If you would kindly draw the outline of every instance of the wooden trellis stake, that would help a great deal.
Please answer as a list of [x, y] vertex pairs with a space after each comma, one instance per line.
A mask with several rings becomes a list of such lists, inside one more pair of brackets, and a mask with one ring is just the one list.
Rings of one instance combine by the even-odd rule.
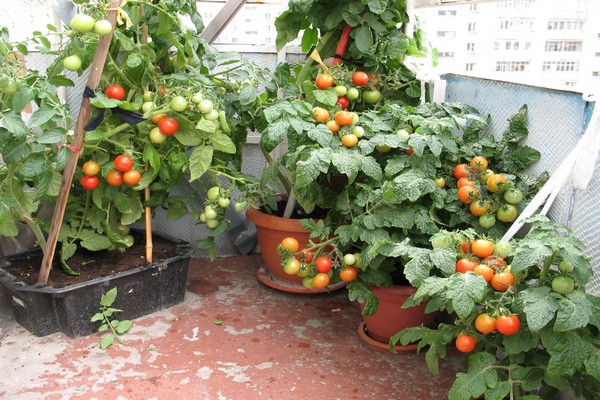
[[[60, 230], [64, 216], [67, 202], [81, 148], [82, 148], [85, 134], [84, 128], [88, 121], [91, 114], [92, 105], [89, 98], [83, 96], [75, 128], [75, 134], [72, 145], [75, 149], [70, 154], [63, 172], [61, 187], [56, 203], [46, 246], [38, 279], [38, 283], [47, 284]], [[97, 89], [103, 70], [112, 38], [112, 32], [109, 34], [100, 38], [91, 66], [90, 72], [87, 83], [87, 87], [93, 91]], [[116, 23], [118, 8], [120, 7], [122, 0], [111, 0], [106, 19], [111, 22], [114, 30]]]

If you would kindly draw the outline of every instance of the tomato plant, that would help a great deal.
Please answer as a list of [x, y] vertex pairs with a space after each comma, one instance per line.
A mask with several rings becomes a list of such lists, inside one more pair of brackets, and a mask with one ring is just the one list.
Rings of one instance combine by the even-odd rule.
[[520, 318], [516, 315], [508, 315], [504, 314], [496, 317], [496, 330], [500, 333], [506, 336], [514, 335], [519, 331], [520, 327]]
[[482, 239], [477, 239], [472, 242], [471, 248], [471, 252], [476, 256], [481, 258], [485, 258], [492, 255], [494, 250], [494, 244], [490, 240]]
[[124, 172], [131, 170], [133, 166], [133, 162], [132, 158], [128, 155], [124, 154], [119, 154], [114, 160], [114, 165], [117, 171]]
[[123, 183], [123, 177], [122, 172], [119, 171], [115, 169], [111, 169], [107, 174], [105, 178], [108, 184], [111, 186], [117, 187], [122, 185]]
[[321, 256], [315, 259], [315, 264], [318, 272], [326, 273], [330, 271], [332, 267], [332, 261], [329, 257], [325, 256]]
[[496, 318], [486, 313], [480, 313], [476, 318], [474, 323], [477, 331], [483, 334], [488, 334], [494, 332], [496, 329]]
[[134, 169], [130, 169], [130, 170], [124, 172], [123, 175], [123, 182], [128, 185], [132, 186], [136, 185], [140, 181], [142, 176], [140, 172]]
[[339, 272], [340, 278], [342, 281], [346, 282], [350, 282], [354, 281], [357, 277], [358, 273], [358, 269], [356, 267], [352, 266], [346, 266]]
[[87, 190], [92, 190], [96, 188], [99, 184], [99, 179], [95, 176], [86, 175], [81, 178], [80, 182], [83, 188]]
[[287, 237], [283, 239], [281, 243], [281, 247], [287, 250], [292, 253], [298, 252], [299, 248], [299, 243], [297, 239], [292, 237]]
[[163, 117], [158, 123], [158, 127], [161, 133], [168, 136], [175, 134], [178, 130], [179, 129], [179, 125], [177, 121], [173, 118], [169, 117]]
[[315, 84], [319, 89], [324, 90], [329, 88], [333, 86], [334, 82], [334, 80], [331, 74], [327, 73], [321, 73], [316, 77]]
[[329, 276], [325, 273], [321, 272], [318, 272], [312, 279], [312, 287], [317, 288], [325, 288], [329, 284], [330, 280]]
[[504, 292], [508, 290], [512, 286], [515, 284], [515, 279], [514, 275], [510, 272], [501, 272], [494, 274], [490, 282], [492, 287], [497, 291]]

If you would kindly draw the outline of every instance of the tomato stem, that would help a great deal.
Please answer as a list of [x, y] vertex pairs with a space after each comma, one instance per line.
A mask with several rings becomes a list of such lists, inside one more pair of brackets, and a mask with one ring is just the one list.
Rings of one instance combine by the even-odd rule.
[[538, 286], [542, 286], [544, 283], [546, 279], [550, 266], [552, 265], [557, 254], [557, 251], [554, 251], [551, 256], [547, 258], [545, 262], [540, 273]]

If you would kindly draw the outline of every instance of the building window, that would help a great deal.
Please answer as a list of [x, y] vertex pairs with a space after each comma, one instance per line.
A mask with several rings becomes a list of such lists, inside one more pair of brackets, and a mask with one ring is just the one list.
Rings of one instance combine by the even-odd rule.
[[451, 16], [455, 16], [457, 15], [457, 11], [455, 10], [438, 10], [438, 15], [443, 16], [447, 15]]
[[456, 33], [455, 31], [438, 31], [437, 34], [438, 37], [446, 37], [451, 38], [455, 37]]
[[500, 30], [521, 31], [531, 31], [533, 28], [533, 20], [529, 18], [502, 18], [500, 21]]
[[592, 71], [592, 76], [597, 77], [599, 77], [600, 75], [600, 71], [594, 71], [593, 73]]
[[496, 72], [523, 72], [529, 69], [530, 62], [526, 61], [496, 61]]
[[470, 32], [472, 32], [476, 31], [476, 22], [469, 22], [468, 25], [468, 31]]
[[468, 52], [474, 52], [475, 50], [475, 43], [470, 42], [472, 43], [467, 43], [467, 46], [466, 47]]
[[582, 45], [582, 41], [557, 40], [555, 41], [547, 41], [545, 45], [545, 52], [554, 52], [575, 51], [581, 51]]
[[477, 4], [470, 4], [469, 9], [469, 11], [477, 11]]
[[520, 8], [520, 9], [525, 8], [530, 8], [531, 4], [532, 4], [532, 0], [506, 0], [504, 1], [498, 2], [497, 7], [500, 8], [509, 8], [513, 9]]
[[475, 63], [466, 63], [465, 66], [465, 71], [470, 72], [472, 72], [474, 69]]
[[583, 31], [584, 27], [584, 20], [554, 19], [548, 20], [547, 30], [576, 31]]
[[549, 72], [571, 72], [579, 70], [579, 62], [575, 61], [544, 61], [542, 67], [542, 71]]
[[438, 55], [438, 57], [448, 57], [446, 58], [454, 57], [455, 52], [439, 52]]
[[600, 57], [600, 52], [596, 52], [595, 55], [595, 57]]

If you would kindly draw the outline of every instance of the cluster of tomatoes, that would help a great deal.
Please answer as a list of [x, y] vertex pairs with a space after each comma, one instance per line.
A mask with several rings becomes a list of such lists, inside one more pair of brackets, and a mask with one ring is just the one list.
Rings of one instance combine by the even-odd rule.
[[[120, 154], [113, 161], [114, 167], [106, 175], [105, 180], [110, 186], [117, 187], [121, 186], [123, 184], [130, 186], [134, 186], [140, 181], [142, 174], [137, 170], [133, 168], [134, 164], [132, 158], [128, 155], [124, 154]], [[80, 184], [87, 190], [94, 190], [99, 184], [99, 180], [97, 176], [100, 171], [100, 166], [95, 160], [87, 160], [82, 167], [82, 171], [84, 175], [80, 180]]]
[[357, 125], [359, 118], [357, 114], [351, 111], [341, 110], [334, 113], [332, 119], [330, 113], [327, 109], [317, 106], [312, 108], [312, 114], [315, 121], [325, 123], [331, 132], [339, 137], [343, 146], [351, 148], [357, 145], [359, 140], [364, 134], [364, 128]]
[[332, 74], [328, 72], [324, 72], [318, 75], [315, 80], [315, 86], [320, 90], [326, 90], [333, 88], [338, 96], [337, 103], [342, 109], [348, 108], [353, 101], [361, 101], [369, 105], [373, 105], [377, 103], [381, 100], [382, 96], [381, 92], [377, 89], [379, 85], [377, 78], [373, 75], [359, 70], [353, 73], [351, 78], [352, 82], [356, 87], [352, 87], [348, 88], [344, 82], [336, 82]]
[[[518, 189], [503, 174], [494, 172], [488, 168], [488, 160], [482, 156], [474, 156], [468, 164], [462, 163], [455, 166], [453, 172], [454, 176], [457, 180], [457, 196], [460, 202], [469, 205], [469, 210], [474, 216], [479, 217], [479, 223], [484, 228], [490, 228], [496, 223], [496, 219], [502, 222], [509, 223], [514, 221], [518, 214], [517, 206], [523, 199], [523, 192]], [[443, 187], [446, 182], [436, 181], [436, 185]]]
[[[491, 241], [486, 239], [465, 240], [460, 247], [459, 258], [456, 263], [456, 272], [463, 273], [471, 272], [483, 278], [497, 292], [507, 292], [515, 283], [515, 278], [505, 260], [512, 250], [511, 245], [507, 242], [499, 242], [495, 244]], [[475, 329], [482, 334], [489, 334], [496, 331], [505, 336], [513, 335], [520, 330], [520, 320], [518, 316], [510, 313], [506, 310], [502, 309], [490, 314], [484, 312], [478, 315], [475, 320]], [[455, 345], [460, 352], [470, 352], [475, 348], [477, 341], [477, 335], [463, 332], [456, 337]]]
[[[330, 256], [326, 255], [315, 257], [315, 249], [301, 249], [298, 240], [292, 237], [285, 237], [278, 246], [278, 252], [282, 259], [282, 265], [285, 272], [291, 275], [296, 275], [303, 278], [302, 282], [305, 287], [310, 289], [327, 287], [333, 277], [334, 271], [334, 262]], [[339, 278], [345, 282], [351, 282], [357, 278], [360, 259], [360, 254], [347, 253], [343, 255], [341, 262], [342, 266], [339, 272]]]
[[207, 198], [204, 206], [204, 210], [200, 215], [200, 221], [206, 224], [207, 228], [213, 229], [217, 227], [224, 216], [226, 210], [229, 206], [231, 201], [226, 191], [222, 188], [218, 186], [214, 186], [207, 190]]
[[[111, 33], [113, 28], [111, 22], [105, 19], [97, 20], [86, 14], [80, 13], [73, 17], [70, 22], [70, 27], [77, 32], [84, 33], [92, 32], [100, 36], [105, 36]], [[63, 64], [64, 68], [70, 71], [78, 71], [82, 65], [82, 61], [79, 55], [74, 54], [68, 56], [63, 59]]]

